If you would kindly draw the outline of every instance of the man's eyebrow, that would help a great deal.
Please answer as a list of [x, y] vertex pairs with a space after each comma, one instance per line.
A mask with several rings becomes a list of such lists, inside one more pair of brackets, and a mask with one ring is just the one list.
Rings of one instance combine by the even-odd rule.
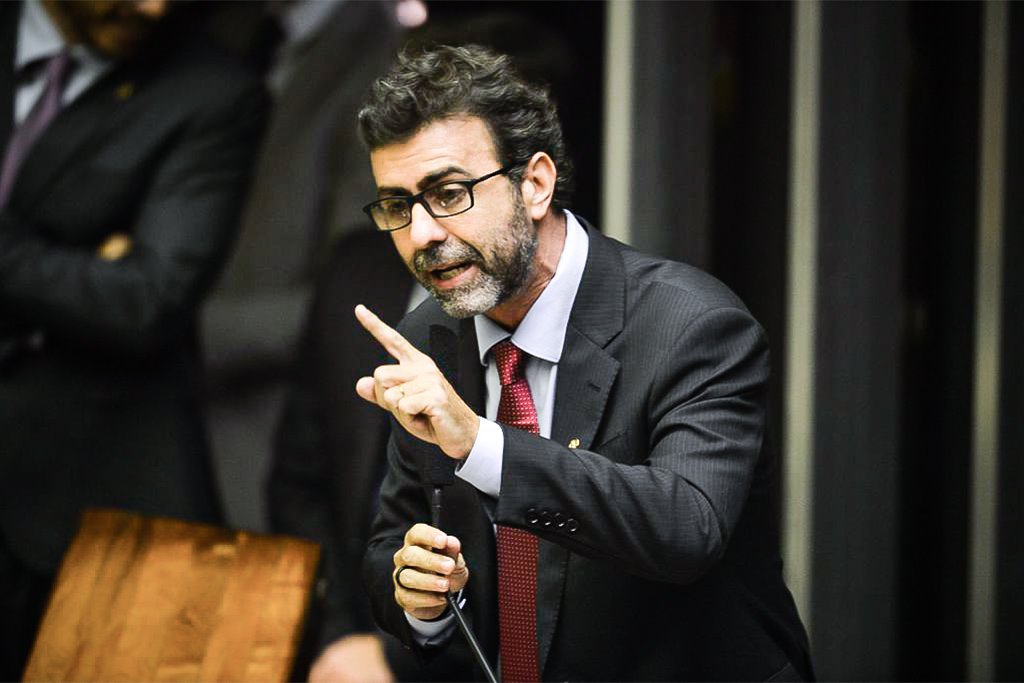
[[386, 186], [377, 188], [377, 194], [379, 198], [395, 197], [402, 196], [410, 196], [412, 193], [401, 187], [388, 187]]
[[[456, 174], [462, 175], [468, 178], [470, 174], [467, 170], [459, 166], [452, 165], [433, 172], [420, 179], [417, 183], [417, 189], [421, 191], [434, 185], [442, 181], [449, 176]], [[378, 187], [377, 193], [380, 198], [403, 196], [410, 196], [414, 193], [404, 187], [392, 186]]]
[[417, 189], [422, 190], [436, 184], [451, 175], [458, 174], [468, 177], [470, 176], [469, 172], [465, 169], [459, 166], [452, 165], [429, 174], [420, 179], [417, 185]]

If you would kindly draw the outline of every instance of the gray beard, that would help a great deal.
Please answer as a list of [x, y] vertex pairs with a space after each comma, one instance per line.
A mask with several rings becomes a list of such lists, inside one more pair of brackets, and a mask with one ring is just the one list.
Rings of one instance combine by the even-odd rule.
[[[418, 253], [414, 260], [414, 273], [447, 314], [454, 318], [467, 318], [489, 311], [523, 290], [529, 281], [538, 244], [537, 235], [527, 215], [522, 199], [517, 194], [512, 218], [503, 236], [495, 245], [492, 263], [487, 264], [478, 250], [462, 242], [446, 242], [432, 250]], [[478, 274], [474, 282], [454, 289], [438, 290], [431, 283], [428, 272], [432, 264], [444, 263], [451, 260], [467, 260], [478, 267]]]

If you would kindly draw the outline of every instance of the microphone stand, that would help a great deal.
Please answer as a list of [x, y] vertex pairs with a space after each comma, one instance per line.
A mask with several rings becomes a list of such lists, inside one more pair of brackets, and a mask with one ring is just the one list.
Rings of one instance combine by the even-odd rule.
[[[442, 493], [443, 485], [452, 483], [454, 479], [454, 464], [445, 454], [434, 448], [434, 454], [427, 454], [421, 465], [424, 482], [431, 486], [430, 502], [432, 525], [436, 528], [441, 529]], [[430, 347], [436, 363], [452, 386], [457, 386], [458, 341], [453, 330], [439, 325], [430, 328]], [[449, 591], [445, 593], [448, 606], [454, 615], [458, 626], [470, 648], [477, 663], [484, 672], [489, 683], [498, 683], [498, 679], [457, 603], [456, 596]]]
[[[446, 592], [446, 599], [449, 607], [454, 615], [459, 628], [468, 643], [478, 665], [482, 668], [489, 683], [498, 683], [498, 679], [486, 658], [460, 607], [457, 603], [456, 596], [450, 592]], [[434, 485], [431, 499], [431, 511], [432, 525], [436, 528], [440, 528], [440, 517], [442, 506], [442, 487]]]

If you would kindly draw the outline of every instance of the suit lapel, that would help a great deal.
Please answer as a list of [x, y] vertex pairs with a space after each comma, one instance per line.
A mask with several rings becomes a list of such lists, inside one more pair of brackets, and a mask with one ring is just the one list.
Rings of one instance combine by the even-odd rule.
[[602, 418], [610, 391], [619, 370], [619, 363], [585, 335], [570, 325], [566, 330], [565, 346], [558, 367], [556, 395], [556, 410], [553, 421], [551, 439], [565, 446], [576, 448], [590, 448]]
[[578, 439], [573, 447], [589, 448], [601, 423], [609, 393], [619, 371], [619, 363], [604, 349], [623, 330], [625, 315], [625, 273], [621, 255], [614, 242], [587, 224], [589, 247], [587, 261], [570, 317], [558, 370], [554, 417], [551, 438], [565, 445]]
[[479, 347], [472, 318], [459, 320], [458, 379], [458, 388], [459, 394], [469, 407], [473, 409], [478, 415], [486, 415], [486, 391], [484, 369], [480, 362]]
[[90, 158], [92, 150], [108, 143], [113, 134], [106, 134], [120, 126], [123, 113], [131, 102], [136, 85], [135, 70], [121, 66], [115, 66], [61, 111], [29, 151], [20, 169], [16, 186], [23, 205], [30, 206], [44, 199], [68, 164], [81, 164], [81, 160]]
[[[589, 448], [592, 444], [605, 412], [607, 401], [621, 365], [604, 348], [621, 331], [624, 323], [625, 279], [621, 257], [609, 241], [588, 225], [589, 249], [586, 268], [573, 307], [558, 368], [554, 416], [551, 437], [555, 442], [575, 448]], [[538, 565], [538, 633], [540, 666], [542, 673], [554, 637], [567, 574], [570, 552], [554, 542], [540, 540]]]

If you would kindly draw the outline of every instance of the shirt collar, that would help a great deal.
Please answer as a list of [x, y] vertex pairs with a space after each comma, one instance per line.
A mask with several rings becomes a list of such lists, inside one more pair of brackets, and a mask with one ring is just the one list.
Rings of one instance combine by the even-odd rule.
[[305, 0], [307, 1], [277, 5], [282, 30], [285, 37], [285, 44], [289, 46], [295, 46], [305, 42], [318, 32], [320, 28], [324, 26], [344, 0]]
[[15, 61], [15, 73], [20, 73], [23, 68], [35, 61], [52, 57], [66, 49], [74, 59], [79, 72], [101, 74], [110, 66], [111, 61], [81, 44], [68, 46], [59, 30], [54, 24], [39, 0], [26, 0], [23, 6], [19, 22]]
[[478, 315], [474, 318], [481, 364], [486, 365], [487, 354], [494, 345], [510, 336], [515, 345], [532, 356], [540, 358], [552, 363], [558, 363], [563, 349], [566, 330], [574, 301], [583, 273], [589, 249], [589, 242], [586, 232], [572, 213], [565, 211], [566, 221], [566, 238], [554, 275], [514, 332], [510, 333], [484, 315]]
[[27, 0], [23, 6], [19, 22], [17, 46], [15, 58], [15, 72], [19, 74], [25, 66], [35, 61], [53, 56], [65, 49], [66, 44], [58, 29], [54, 26], [47, 13], [38, 0]]

